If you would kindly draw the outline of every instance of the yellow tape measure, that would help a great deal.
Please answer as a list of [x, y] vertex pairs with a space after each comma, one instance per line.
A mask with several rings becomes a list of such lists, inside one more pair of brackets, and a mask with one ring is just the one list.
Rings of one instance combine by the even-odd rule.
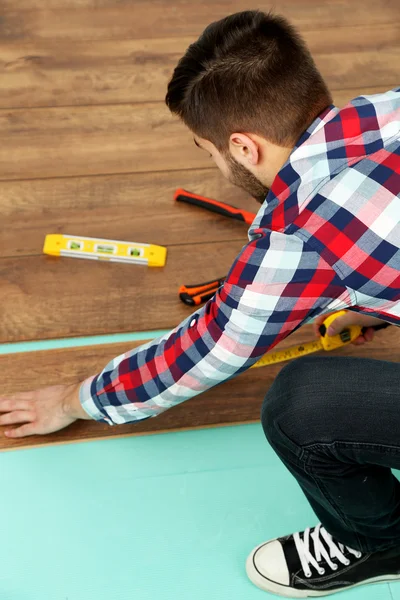
[[284, 350], [267, 353], [256, 363], [250, 368], [257, 368], [293, 359], [322, 350], [329, 351], [349, 344], [359, 337], [362, 331], [362, 327], [358, 325], [351, 325], [335, 336], [327, 336], [326, 331], [333, 321], [340, 316], [345, 315], [346, 311], [342, 310], [328, 316], [323, 323], [325, 327], [325, 334], [321, 335], [320, 339], [296, 346], [291, 347]]
[[85, 237], [77, 237], [65, 234], [50, 234], [46, 236], [43, 251], [46, 254], [54, 256], [64, 256], [69, 257], [127, 263], [144, 264], [150, 267], [161, 267], [165, 265], [167, 252], [165, 247], [149, 244], [119, 241], [104, 239]]

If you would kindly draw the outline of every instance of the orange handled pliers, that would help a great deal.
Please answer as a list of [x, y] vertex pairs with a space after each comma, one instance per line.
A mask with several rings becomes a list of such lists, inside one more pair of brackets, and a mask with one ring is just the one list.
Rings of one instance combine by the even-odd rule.
[[234, 207], [226, 203], [221, 202], [198, 195], [194, 194], [183, 189], [177, 189], [173, 198], [177, 201], [188, 203], [222, 215], [231, 218], [242, 221], [250, 225], [252, 224], [256, 215], [248, 211]]
[[219, 279], [200, 284], [182, 285], [179, 290], [179, 298], [186, 304], [192, 306], [197, 306], [207, 301], [213, 297], [217, 291], [225, 281], [225, 277]]
[[[249, 225], [251, 225], [256, 215], [248, 211], [234, 207], [228, 204], [194, 194], [183, 189], [177, 189], [173, 198], [177, 201], [184, 202], [198, 206], [230, 218], [241, 221]], [[184, 285], [179, 288], [179, 298], [186, 304], [192, 306], [197, 306], [211, 299], [225, 281], [225, 277], [220, 278], [201, 284]]]

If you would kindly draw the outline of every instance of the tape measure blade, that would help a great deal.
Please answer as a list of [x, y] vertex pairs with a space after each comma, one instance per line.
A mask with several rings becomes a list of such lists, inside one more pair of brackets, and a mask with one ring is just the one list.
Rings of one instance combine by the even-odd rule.
[[272, 352], [265, 355], [250, 368], [257, 368], [291, 360], [296, 358], [323, 350], [322, 343], [318, 340], [304, 344], [301, 344], [297, 346], [293, 346], [284, 350]]

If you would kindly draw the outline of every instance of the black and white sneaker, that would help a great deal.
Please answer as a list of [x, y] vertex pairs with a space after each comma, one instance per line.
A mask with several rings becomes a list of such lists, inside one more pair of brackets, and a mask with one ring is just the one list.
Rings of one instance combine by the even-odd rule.
[[254, 549], [247, 559], [246, 566], [247, 575], [256, 586], [266, 591], [290, 598], [301, 598], [325, 596], [364, 584], [393, 581], [400, 578], [400, 547], [373, 553], [362, 553], [337, 542], [320, 523], [317, 527], [263, 543]]

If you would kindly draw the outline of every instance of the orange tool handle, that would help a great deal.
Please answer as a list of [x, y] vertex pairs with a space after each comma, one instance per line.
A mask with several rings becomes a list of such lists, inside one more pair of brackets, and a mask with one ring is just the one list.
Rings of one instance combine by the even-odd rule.
[[224, 282], [225, 281], [225, 277], [215, 280], [200, 284], [195, 284], [186, 286], [184, 285], [180, 287], [179, 292], [180, 299], [186, 304], [190, 306], [197, 306], [207, 301], [212, 298]]
[[228, 204], [191, 193], [183, 189], [179, 189], [175, 191], [174, 200], [184, 202], [198, 206], [227, 217], [242, 221], [250, 225], [252, 224], [255, 218], [256, 214], [232, 206]]

